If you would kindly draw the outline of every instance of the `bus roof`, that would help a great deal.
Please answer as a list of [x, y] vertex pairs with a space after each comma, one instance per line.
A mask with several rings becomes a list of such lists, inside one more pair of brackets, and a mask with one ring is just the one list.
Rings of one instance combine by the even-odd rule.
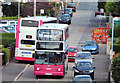
[[36, 17], [32, 17], [20, 18], [23, 20], [43, 20], [43, 22], [45, 22], [57, 20], [57, 18], [53, 17], [41, 16], [34, 16]]
[[65, 29], [69, 26], [67, 24], [63, 24], [53, 23], [49, 23], [41, 25], [39, 29], [47, 29], [47, 27], [51, 29]]

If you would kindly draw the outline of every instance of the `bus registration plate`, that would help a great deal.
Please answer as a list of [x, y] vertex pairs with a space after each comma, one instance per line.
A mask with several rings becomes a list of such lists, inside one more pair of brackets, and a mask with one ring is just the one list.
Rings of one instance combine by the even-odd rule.
[[31, 45], [26, 45], [26, 47], [31, 47]]
[[52, 73], [45, 73], [45, 75], [52, 75]]

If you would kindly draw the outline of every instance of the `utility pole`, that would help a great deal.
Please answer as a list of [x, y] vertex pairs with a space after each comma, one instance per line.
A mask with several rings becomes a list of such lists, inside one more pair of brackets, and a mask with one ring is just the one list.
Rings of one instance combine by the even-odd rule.
[[34, 0], [34, 18], [36, 15], [36, 0]]
[[64, 13], [65, 15], [65, 10], [66, 6], [65, 8], [66, 4], [66, 0], [64, 0]]
[[55, 3], [55, 18], [56, 16], [56, 9], [57, 11], [56, 7], [57, 5], [56, 4], [56, 0]]
[[18, 19], [20, 16], [20, 4], [21, 0], [18, 0]]

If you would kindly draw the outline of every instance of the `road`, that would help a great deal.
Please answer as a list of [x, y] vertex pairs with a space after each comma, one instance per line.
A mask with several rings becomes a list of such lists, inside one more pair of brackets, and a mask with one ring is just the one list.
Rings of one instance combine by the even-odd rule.
[[[68, 41], [69, 41], [69, 45], [72, 46], [76, 46], [80, 49], [78, 50], [81, 51], [81, 44], [83, 44], [83, 42], [87, 40], [91, 40], [92, 30], [95, 28], [99, 27], [99, 24], [100, 20], [95, 17], [94, 18], [94, 13], [97, 8], [97, 3], [96, 1], [98, 0], [91, 0], [91, 2], [82, 2], [78, 3], [77, 10], [77, 12], [75, 12], [73, 17], [72, 18], [72, 24], [70, 26], [70, 35]], [[106, 83], [108, 80], [108, 56], [106, 54], [106, 45], [99, 44], [100, 52], [99, 54], [92, 55], [94, 58], [93, 65], [96, 66], [95, 73], [95, 79], [93, 79], [97, 82], [100, 82], [101, 81]], [[38, 79], [37, 80], [34, 74], [34, 65], [30, 65], [24, 72], [17, 80], [18, 81], [33, 81], [31, 82], [40, 81], [61, 81], [59, 82], [66, 81], [72, 81], [73, 77], [73, 68], [72, 68], [74, 64], [74, 62], [69, 62], [69, 68], [67, 74], [63, 77], [65, 78], [59, 78], [51, 76], [43, 76]], [[105, 20], [102, 21], [102, 26], [105, 26], [105, 22], [104, 22]]]

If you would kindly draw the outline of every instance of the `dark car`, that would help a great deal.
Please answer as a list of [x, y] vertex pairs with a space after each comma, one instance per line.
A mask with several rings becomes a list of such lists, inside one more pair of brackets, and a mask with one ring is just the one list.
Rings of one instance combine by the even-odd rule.
[[90, 75], [93, 80], [94, 78], [94, 71], [95, 67], [93, 67], [91, 62], [89, 61], [78, 61], [73, 68], [74, 68], [74, 76], [79, 75]]
[[76, 7], [75, 3], [68, 3], [67, 6], [67, 8], [71, 8], [72, 10], [72, 11], [76, 12]]
[[71, 16], [68, 14], [62, 14], [59, 19], [59, 23], [64, 23], [71, 24]]
[[65, 8], [65, 13], [63, 9], [62, 15], [63, 14], [69, 14], [72, 18], [73, 14], [72, 9], [70, 8]]
[[86, 41], [82, 46], [82, 51], [88, 51], [92, 53], [99, 53], [99, 47], [96, 41]]

